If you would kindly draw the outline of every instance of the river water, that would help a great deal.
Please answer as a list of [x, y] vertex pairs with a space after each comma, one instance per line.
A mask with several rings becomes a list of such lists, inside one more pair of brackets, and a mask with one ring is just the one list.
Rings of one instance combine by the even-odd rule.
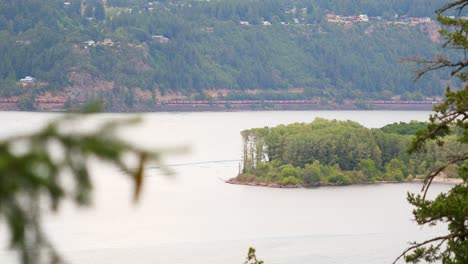
[[[411, 208], [406, 201], [406, 193], [420, 191], [420, 184], [386, 184], [304, 189], [275, 189], [225, 184], [224, 181], [237, 175], [241, 149], [240, 131], [244, 129], [297, 122], [311, 122], [317, 117], [342, 120], [354, 120], [368, 127], [379, 127], [398, 121], [427, 120], [430, 112], [407, 111], [295, 111], [270, 112], [163, 113], [142, 114], [143, 123], [121, 132], [125, 139], [148, 147], [161, 148], [175, 146], [188, 146], [191, 150], [183, 154], [165, 156], [165, 162], [177, 173], [173, 176], [165, 176], [150, 163], [147, 168], [142, 199], [138, 204], [133, 204], [131, 182], [114, 168], [98, 162], [92, 164], [95, 193], [93, 207], [79, 208], [69, 204], [62, 206], [59, 214], [47, 214], [44, 223], [52, 240], [70, 263], [101, 263], [116, 264], [137, 263], [236, 264], [243, 263], [250, 245], [257, 249], [257, 256], [268, 264], [345, 263], [391, 263], [407, 245], [408, 241], [419, 240], [444, 233], [442, 227], [420, 229], [412, 220]], [[56, 115], [51, 114], [3, 112], [0, 117], [3, 126], [0, 137], [32, 131]], [[7, 248], [6, 229], [0, 225], [0, 263], [17, 263], [15, 256]], [[437, 184], [432, 187], [432, 194], [450, 189], [451, 185]], [[118, 118], [128, 115], [106, 114], [96, 119]]]

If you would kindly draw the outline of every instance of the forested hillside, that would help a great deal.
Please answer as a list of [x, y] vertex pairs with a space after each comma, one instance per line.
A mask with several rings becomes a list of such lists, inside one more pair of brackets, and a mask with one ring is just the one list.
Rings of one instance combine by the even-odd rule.
[[[293, 99], [318, 98], [340, 99], [353, 98], [387, 99], [399, 95], [404, 99], [417, 100], [427, 96], [440, 96], [449, 80], [448, 73], [440, 72], [427, 75], [414, 84], [415, 65], [401, 63], [402, 58], [419, 56], [428, 57], [438, 51], [440, 44], [432, 11], [443, 4], [435, 0], [362, 1], [340, 0], [329, 1], [273, 0], [258, 1], [252, 0], [195, 1], [93, 0], [8, 0], [0, 2], [0, 97], [11, 97], [61, 96], [71, 103], [98, 97], [103, 98], [114, 108], [130, 108], [137, 102], [152, 103], [161, 95], [178, 93], [188, 96], [207, 97], [206, 90], [220, 90], [225, 98], [241, 99], [252, 97], [252, 89], [258, 92], [298, 90]], [[330, 22], [330, 14], [350, 17], [364, 14], [370, 19], [363, 21]], [[18, 82], [27, 75], [36, 79], [31, 83]]]

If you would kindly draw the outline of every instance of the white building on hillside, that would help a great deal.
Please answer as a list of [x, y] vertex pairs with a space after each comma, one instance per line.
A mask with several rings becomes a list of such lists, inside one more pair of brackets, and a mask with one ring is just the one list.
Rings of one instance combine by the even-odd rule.
[[36, 79], [30, 76], [26, 76], [26, 77], [19, 80], [20, 82], [27, 83], [33, 83], [35, 80]]
[[367, 15], [366, 14], [363, 14], [359, 15], [359, 17], [360, 21], [364, 21], [365, 22], [369, 21], [369, 19]]

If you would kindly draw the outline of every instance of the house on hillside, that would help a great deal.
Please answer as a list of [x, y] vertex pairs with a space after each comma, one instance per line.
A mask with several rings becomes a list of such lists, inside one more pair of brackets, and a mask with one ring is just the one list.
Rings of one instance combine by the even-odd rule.
[[29, 40], [16, 40], [15, 44], [16, 43], [19, 45], [30, 45], [31, 43], [31, 41]]
[[365, 14], [360, 14], [359, 17], [359, 21], [368, 22], [369, 20], [368, 16]]
[[429, 17], [425, 17], [421, 18], [421, 20], [422, 23], [427, 23], [431, 22], [431, 18]]
[[34, 78], [30, 76], [26, 76], [26, 77], [19, 80], [20, 82], [25, 83], [31, 83], [35, 82], [35, 78]]
[[151, 38], [156, 41], [162, 44], [168, 43], [169, 42], [169, 38], [167, 38], [162, 35], [152, 35]]
[[87, 46], [93, 46], [97, 43], [93, 40], [87, 40], [89, 41], [85, 41], [84, 44]]
[[114, 41], [113, 43], [112, 39], [108, 38], [106, 38], [101, 42], [98, 44], [105, 46], [112, 46], [114, 45]]

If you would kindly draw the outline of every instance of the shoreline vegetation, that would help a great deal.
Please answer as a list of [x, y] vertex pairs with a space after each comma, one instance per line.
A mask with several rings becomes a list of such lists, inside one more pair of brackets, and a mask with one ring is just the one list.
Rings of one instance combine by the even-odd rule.
[[[105, 112], [195, 112], [207, 112], [262, 111], [270, 110], [277, 111], [296, 111], [319, 110], [379, 110], [402, 111], [431, 111], [435, 104], [421, 103], [413, 103], [406, 101], [402, 101], [399, 103], [373, 104], [361, 104], [357, 103], [349, 104], [330, 103], [310, 104], [293, 104], [271, 103], [249, 104], [217, 104], [213, 103], [199, 104], [165, 104], [161, 103], [155, 104], [137, 104], [132, 109], [122, 108], [123, 109], [109, 108], [105, 109]], [[0, 111], [13, 111], [26, 110], [38, 112], [64, 112], [72, 108], [63, 102], [42, 103], [37, 103], [31, 108], [24, 108], [13, 102], [4, 102], [0, 101]]]
[[[311, 124], [299, 123], [274, 127], [255, 128], [242, 131], [243, 151], [241, 170], [238, 176], [227, 181], [226, 183], [277, 188], [294, 188], [326, 186], [338, 186], [360, 184], [378, 184], [408, 182], [423, 182], [426, 175], [433, 169], [442, 165], [452, 156], [465, 151], [465, 147], [458, 142], [455, 137], [457, 131], [452, 131], [452, 135], [447, 138], [442, 145], [432, 142], [427, 144], [424, 151], [408, 154], [407, 150], [411, 143], [414, 134], [426, 126], [426, 122], [395, 123], [387, 125], [381, 128], [370, 129], [352, 121], [340, 121], [317, 118]], [[442, 176], [437, 178], [432, 182], [455, 184], [461, 183], [461, 179], [456, 177], [460, 164], [456, 163], [448, 167]]]

